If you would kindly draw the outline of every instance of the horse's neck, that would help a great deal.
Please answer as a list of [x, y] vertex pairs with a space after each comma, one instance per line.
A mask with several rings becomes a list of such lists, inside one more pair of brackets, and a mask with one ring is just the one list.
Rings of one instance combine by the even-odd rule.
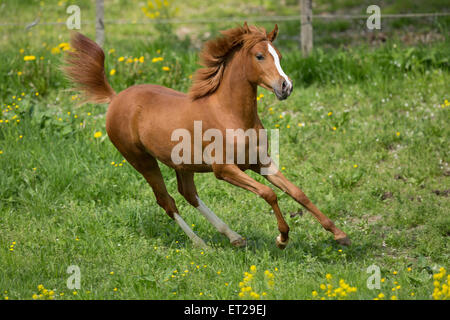
[[258, 119], [257, 115], [256, 94], [257, 90], [256, 85], [251, 84], [246, 78], [244, 65], [240, 61], [240, 57], [235, 56], [226, 67], [220, 84], [217, 90], [214, 94], [219, 107], [222, 112], [232, 113], [233, 118], [239, 118], [240, 120], [247, 128], [254, 127], [256, 119]]

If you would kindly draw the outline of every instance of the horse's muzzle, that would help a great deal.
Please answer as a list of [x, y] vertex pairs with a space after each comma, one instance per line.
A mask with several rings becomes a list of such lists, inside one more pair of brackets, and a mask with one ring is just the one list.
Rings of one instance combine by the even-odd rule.
[[292, 82], [289, 82], [285, 80], [279, 82], [281, 83], [275, 88], [274, 87], [274, 92], [278, 100], [284, 100], [288, 98], [292, 92], [293, 88]]

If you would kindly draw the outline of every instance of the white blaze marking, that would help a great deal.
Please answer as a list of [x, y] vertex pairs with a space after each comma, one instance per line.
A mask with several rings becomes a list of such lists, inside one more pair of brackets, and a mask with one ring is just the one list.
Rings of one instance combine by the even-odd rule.
[[289, 85], [291, 87], [292, 87], [292, 83], [289, 80], [287, 76], [282, 69], [280, 63], [279, 57], [277, 53], [270, 43], [268, 43], [268, 49], [270, 53], [273, 57], [276, 68], [279, 73], [286, 81]]

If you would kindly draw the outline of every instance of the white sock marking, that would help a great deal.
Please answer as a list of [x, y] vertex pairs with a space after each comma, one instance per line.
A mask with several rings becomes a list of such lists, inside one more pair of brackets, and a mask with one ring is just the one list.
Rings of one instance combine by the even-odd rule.
[[174, 219], [176, 222], [180, 227], [196, 245], [198, 245], [202, 247], [207, 247], [207, 246], [202, 239], [198, 237], [180, 216], [176, 213], [174, 213]]
[[232, 242], [237, 239], [241, 238], [241, 236], [232, 230], [218, 217], [197, 197], [197, 198], [199, 205], [196, 209], [198, 209], [207, 220], [221, 233], [225, 234]]

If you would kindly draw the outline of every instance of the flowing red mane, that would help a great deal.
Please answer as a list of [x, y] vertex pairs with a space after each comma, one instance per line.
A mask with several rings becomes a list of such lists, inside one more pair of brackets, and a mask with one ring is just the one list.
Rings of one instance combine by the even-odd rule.
[[267, 34], [264, 29], [253, 26], [249, 27], [245, 25], [244, 27], [238, 27], [226, 30], [221, 32], [222, 36], [218, 38], [206, 42], [203, 49], [200, 54], [200, 64], [204, 67], [199, 69], [195, 72], [193, 84], [189, 91], [189, 95], [192, 100], [195, 100], [211, 94], [217, 89], [220, 84], [223, 74], [225, 66], [225, 62], [229, 54], [237, 48], [249, 49], [259, 42], [264, 41], [268, 41]]

